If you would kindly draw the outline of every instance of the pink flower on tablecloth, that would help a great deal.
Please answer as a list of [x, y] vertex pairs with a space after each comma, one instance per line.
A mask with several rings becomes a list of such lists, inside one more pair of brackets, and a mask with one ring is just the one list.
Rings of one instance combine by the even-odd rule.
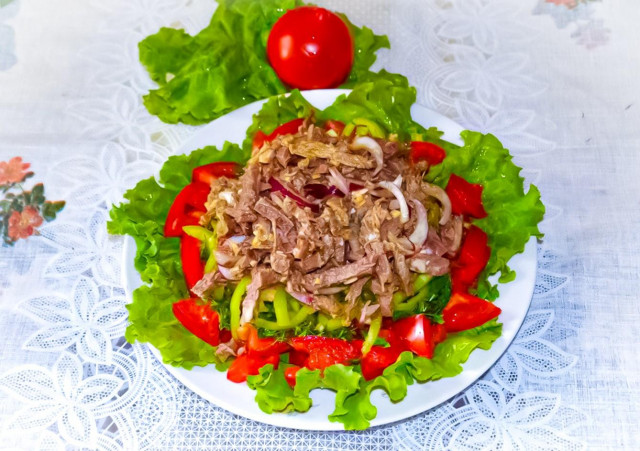
[[577, 6], [577, 0], [545, 0], [545, 2], [550, 3], [552, 3], [559, 6], [562, 5], [567, 7], [568, 8], [572, 8], [576, 6]]
[[22, 238], [26, 238], [34, 234], [36, 228], [43, 224], [43, 219], [37, 209], [31, 206], [26, 206], [21, 212], [17, 211], [13, 211], [9, 219], [9, 223], [8, 234], [11, 239], [15, 241]]
[[30, 163], [23, 163], [21, 157], [14, 157], [7, 162], [0, 162], [0, 185], [3, 185], [22, 182], [29, 174], [27, 171], [30, 166]]

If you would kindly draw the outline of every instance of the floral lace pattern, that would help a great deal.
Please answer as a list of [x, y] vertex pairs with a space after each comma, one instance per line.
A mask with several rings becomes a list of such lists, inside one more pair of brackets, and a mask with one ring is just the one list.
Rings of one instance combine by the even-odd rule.
[[[69, 104], [67, 114], [75, 119], [77, 138], [88, 151], [56, 159], [45, 181], [69, 202], [56, 222], [39, 226], [39, 235], [12, 248], [0, 249], [0, 313], [6, 319], [7, 336], [21, 336], [10, 329], [12, 318], [26, 318], [32, 330], [13, 347], [42, 357], [42, 364], [20, 364], [18, 357], [8, 355], [13, 365], [0, 376], [0, 439], [8, 446], [25, 449], [62, 449], [72, 445], [104, 450], [131, 449], [475, 449], [579, 449], [584, 447], [577, 432], [589, 419], [546, 387], [575, 369], [576, 357], [565, 350], [574, 326], [555, 322], [555, 302], [571, 284], [563, 258], [542, 245], [539, 250], [538, 275], [532, 309], [511, 348], [481, 380], [459, 396], [426, 413], [402, 423], [358, 433], [303, 432], [267, 426], [233, 415], [201, 399], [169, 375], [143, 345], [126, 343], [122, 337], [126, 323], [125, 295], [121, 283], [122, 238], [106, 235], [107, 208], [138, 180], [154, 173], [169, 155], [176, 151], [193, 129], [187, 126], [167, 126], [147, 114], [139, 97], [152, 86], [137, 60], [137, 41], [162, 26], [183, 26], [193, 32], [206, 23], [214, 6], [183, 0], [134, 0], [92, 3], [104, 17], [105, 27], [79, 54], [91, 77], [92, 95]], [[446, 2], [409, 2], [393, 15], [390, 34], [393, 51], [382, 53], [380, 64], [407, 75], [418, 90], [419, 102], [453, 118], [467, 127], [495, 133], [521, 160], [554, 149], [554, 144], [539, 135], [541, 120], [526, 101], [542, 94], [547, 86], [533, 70], [529, 56], [520, 50], [532, 34], [518, 1], [453, 0]], [[529, 158], [526, 165], [529, 182], [543, 177], [542, 170]], [[549, 205], [544, 229], [563, 212]], [[30, 256], [19, 265], [10, 264], [17, 254]]]

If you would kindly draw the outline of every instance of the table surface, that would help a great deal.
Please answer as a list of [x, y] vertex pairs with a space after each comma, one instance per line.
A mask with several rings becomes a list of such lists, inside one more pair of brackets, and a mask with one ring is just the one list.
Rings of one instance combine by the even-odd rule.
[[121, 283], [122, 238], [105, 234], [108, 207], [139, 179], [156, 172], [163, 161], [196, 131], [194, 127], [164, 124], [144, 110], [140, 96], [153, 86], [137, 59], [137, 42], [162, 26], [182, 27], [193, 33], [206, 25], [216, 5], [204, 0], [30, 0], [0, 0], [0, 163], [0, 178], [25, 169], [16, 156], [34, 173], [24, 187], [43, 182], [47, 200], [66, 200], [66, 205], [55, 220], [41, 222], [25, 213], [12, 224], [11, 235], [37, 233], [0, 248], [0, 448], [17, 449], [311, 449], [616, 449], [637, 447], [640, 398], [640, 366], [637, 351], [640, 323], [640, 194], [640, 51], [640, 10], [634, 2], [618, 0], [384, 0], [318, 1], [322, 5], [347, 13], [352, 21], [388, 35], [393, 49], [380, 51], [375, 67], [405, 74], [418, 91], [418, 102], [469, 128], [495, 134], [511, 150], [527, 181], [539, 186], [548, 211], [541, 227], [546, 236], [538, 245], [538, 275], [530, 312], [513, 344], [493, 368], [465, 392], [426, 413], [392, 425], [361, 432], [305, 432], [262, 425], [228, 413], [193, 394], [165, 371], [143, 344], [130, 345], [122, 338], [126, 325], [125, 295]]

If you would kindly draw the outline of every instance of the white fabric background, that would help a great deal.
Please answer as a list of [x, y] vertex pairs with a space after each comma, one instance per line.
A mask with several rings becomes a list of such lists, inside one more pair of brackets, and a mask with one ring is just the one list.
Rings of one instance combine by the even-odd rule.
[[409, 421], [360, 433], [306, 433], [260, 425], [229, 414], [194, 395], [167, 374], [142, 345], [128, 346], [121, 337], [126, 323], [125, 299], [120, 280], [121, 239], [105, 235], [106, 208], [139, 178], [154, 172], [194, 129], [186, 126], [168, 126], [148, 115], [139, 98], [152, 85], [137, 62], [136, 42], [163, 25], [181, 25], [193, 33], [206, 24], [215, 6], [203, 0], [130, 0], [126, 1], [16, 0], [0, 8], [0, 162], [17, 155], [31, 163], [35, 181], [44, 181], [48, 200], [66, 199], [67, 205], [58, 219], [41, 227], [41, 234], [0, 250], [0, 447], [12, 449], [57, 449], [80, 447], [110, 449], [613, 449], [637, 447], [640, 397], [640, 371], [636, 349], [640, 332], [640, 247], [637, 232], [640, 221], [640, 98], [639, 7], [630, 1], [456, 0], [320, 2], [391, 38], [392, 51], [381, 51], [377, 66], [405, 74], [418, 89], [418, 101], [470, 128], [492, 132], [510, 147], [528, 180], [540, 186], [548, 211], [542, 228], [546, 235], [539, 247], [538, 279], [530, 313], [511, 349], [482, 380], [457, 398]]

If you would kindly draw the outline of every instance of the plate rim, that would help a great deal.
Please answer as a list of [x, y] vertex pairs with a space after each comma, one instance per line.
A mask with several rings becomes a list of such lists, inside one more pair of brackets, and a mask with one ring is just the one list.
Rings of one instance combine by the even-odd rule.
[[[373, 401], [379, 401], [380, 395], [373, 399], [378, 390], [372, 392], [372, 403], [378, 407], [378, 414], [371, 422], [369, 429], [405, 420], [437, 407], [467, 389], [495, 365], [510, 346], [525, 320], [531, 304], [537, 271], [538, 250], [534, 236], [527, 243], [523, 252], [515, 255], [510, 262], [526, 259], [531, 267], [532, 273], [528, 274], [522, 296], [525, 300], [521, 308], [521, 313], [510, 326], [510, 337], [505, 337], [503, 324], [503, 333], [488, 351], [477, 349], [470, 354], [469, 361], [474, 356], [486, 352], [496, 353], [496, 343], [507, 340], [488, 365], [480, 365], [482, 369], [473, 376], [464, 373], [468, 361], [463, 364], [463, 372], [450, 378], [443, 378], [441, 381], [450, 381], [465, 375], [466, 380], [454, 390], [445, 390], [445, 394], [438, 397], [436, 402], [424, 403], [428, 407], [419, 406], [407, 409], [400, 413], [389, 414], [381, 418], [380, 405]], [[245, 418], [274, 426], [297, 430], [336, 431], [344, 430], [342, 423], [331, 422], [326, 418], [313, 420], [308, 416], [309, 412], [298, 414], [275, 413], [267, 414], [259, 410], [255, 402], [248, 408], [228, 402], [221, 398], [213, 396], [213, 392], [203, 390], [188, 375], [195, 371], [211, 370], [216, 373], [224, 374], [210, 365], [189, 370], [164, 363], [160, 351], [148, 342], [138, 343], [147, 347], [169, 373], [190, 390], [215, 405]], [[135, 240], [131, 237], [126, 235], [122, 255], [122, 279], [128, 303], [132, 302], [132, 291], [142, 284], [133, 263], [136, 251]], [[263, 99], [245, 106], [223, 116], [195, 131], [172, 156], [188, 153], [202, 146], [200, 142], [217, 121], [230, 115], [251, 117], [267, 99]], [[459, 135], [453, 136], [447, 130], [455, 129], [457, 133], [465, 129], [450, 119], [434, 111], [417, 104], [411, 106], [411, 117], [420, 124], [420, 116], [429, 116], [442, 126], [446, 127], [444, 138], [449, 141], [461, 143]], [[350, 90], [324, 90], [302, 91], [302, 95], [315, 105], [320, 98], [324, 103], [330, 96], [332, 101], [341, 94], [347, 94]], [[418, 383], [408, 386], [407, 398], [413, 387], [437, 383], [438, 381], [430, 381], [422, 384]], [[247, 385], [241, 387], [254, 393]], [[501, 288], [514, 285], [500, 284]], [[393, 404], [401, 406], [404, 400]], [[320, 390], [325, 393], [330, 390]], [[500, 302], [501, 295], [496, 302]]]

